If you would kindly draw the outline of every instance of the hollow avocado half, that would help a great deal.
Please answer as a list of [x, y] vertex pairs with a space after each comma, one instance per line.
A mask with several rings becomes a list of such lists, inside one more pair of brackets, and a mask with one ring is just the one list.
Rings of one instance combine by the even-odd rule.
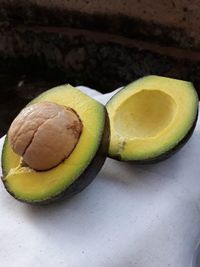
[[61, 163], [58, 166], [46, 171], [36, 171], [28, 167], [23, 167], [21, 164], [21, 157], [14, 153], [6, 137], [3, 147], [2, 154], [2, 165], [3, 175], [2, 180], [8, 192], [17, 199], [24, 202], [35, 204], [45, 204], [57, 200], [64, 196], [66, 197], [70, 197], [84, 189], [94, 178], [102, 167], [107, 156], [109, 141], [109, 122], [107, 112], [104, 106], [95, 100], [70, 85], [64, 85], [49, 90], [40, 95], [32, 101], [30, 104], [46, 101], [57, 103], [71, 108], [77, 112], [83, 124], [83, 129], [78, 143], [70, 156]]
[[190, 137], [194, 129], [198, 115], [198, 97], [192, 83], [185, 81], [151, 75], [137, 80], [125, 87], [112, 97], [106, 105], [110, 120], [110, 126], [111, 132], [109, 150], [109, 157], [124, 161], [133, 161], [137, 163], [153, 163], [167, 158], [173, 154], [185, 144]]

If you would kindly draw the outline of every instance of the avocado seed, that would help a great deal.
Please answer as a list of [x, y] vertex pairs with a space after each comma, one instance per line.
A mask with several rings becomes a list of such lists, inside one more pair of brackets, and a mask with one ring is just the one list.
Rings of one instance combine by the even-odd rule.
[[73, 109], [50, 102], [42, 102], [34, 104], [28, 106], [22, 110], [12, 123], [8, 132], [8, 139], [14, 152], [23, 157], [23, 162], [33, 169], [41, 171], [50, 169], [58, 165], [70, 155], [79, 141], [83, 126], [79, 117]]

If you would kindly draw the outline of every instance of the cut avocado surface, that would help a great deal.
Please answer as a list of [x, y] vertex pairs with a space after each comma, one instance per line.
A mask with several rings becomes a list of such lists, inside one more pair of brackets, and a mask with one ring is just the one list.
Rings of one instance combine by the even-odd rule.
[[80, 191], [90, 183], [101, 168], [107, 155], [109, 135], [109, 127], [106, 109], [103, 105], [93, 99], [70, 85], [64, 85], [48, 90], [33, 100], [30, 104], [47, 101], [52, 102], [69, 107], [76, 111], [82, 122], [83, 126], [83, 130], [78, 143], [70, 156], [61, 163], [58, 166], [46, 171], [36, 171], [28, 167], [24, 167], [21, 163], [21, 157], [14, 153], [7, 138], [5, 140], [2, 155], [2, 162], [3, 176], [2, 180], [8, 192], [16, 198], [22, 201], [33, 203], [47, 203], [56, 199], [63, 195], [70, 196]]
[[191, 82], [151, 75], [140, 79], [126, 86], [111, 98], [107, 104], [107, 108], [110, 120], [111, 133], [109, 151], [109, 156], [118, 160], [144, 162], [154, 162], [168, 157], [184, 144], [189, 138], [195, 126], [198, 113], [198, 96]]

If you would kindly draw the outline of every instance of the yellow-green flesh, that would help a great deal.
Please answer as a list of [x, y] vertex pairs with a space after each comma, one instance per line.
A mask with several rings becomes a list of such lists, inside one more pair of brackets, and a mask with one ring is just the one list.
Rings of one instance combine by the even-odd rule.
[[112, 158], [120, 155], [121, 160], [142, 160], [154, 158], [168, 151], [177, 145], [186, 135], [192, 126], [196, 118], [198, 109], [198, 98], [195, 90], [190, 82], [156, 76], [147, 76], [132, 83], [117, 93], [107, 104], [107, 108], [110, 119], [111, 131], [109, 154]]
[[102, 105], [77, 89], [69, 85], [60, 86], [47, 91], [32, 101], [30, 104], [44, 101], [55, 102], [55, 103], [70, 107], [76, 111], [80, 118], [83, 124], [83, 131], [80, 137], [79, 141], [71, 155], [62, 163], [50, 170], [39, 172], [27, 167], [21, 167], [20, 164], [21, 158], [13, 152], [9, 143], [6, 138], [4, 145], [2, 157], [2, 161], [4, 177], [3, 178], [7, 188], [12, 193], [19, 199], [26, 201], [30, 201], [37, 202], [51, 198], [57, 195], [63, 191], [79, 177], [87, 167], [93, 158], [97, 151], [103, 134], [105, 119], [105, 111]]

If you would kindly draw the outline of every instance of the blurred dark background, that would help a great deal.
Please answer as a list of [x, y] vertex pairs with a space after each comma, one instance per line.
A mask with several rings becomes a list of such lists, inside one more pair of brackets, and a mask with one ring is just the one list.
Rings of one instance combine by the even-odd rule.
[[[199, 94], [200, 90], [199, 75], [200, 66], [199, 39], [187, 34], [192, 30], [197, 34], [200, 30], [192, 25], [189, 19], [200, 11], [190, 10], [185, 4], [185, 0], [180, 2], [182, 6], [176, 6], [175, 2], [163, 1], [170, 12], [169, 2], [173, 10], [174, 21], [170, 16], [171, 25], [163, 19], [155, 12], [153, 4], [146, 10], [142, 1], [131, 1], [137, 3], [138, 13], [144, 14], [139, 18], [132, 13], [127, 12], [127, 6], [119, 13], [119, 7], [115, 5], [115, 14], [109, 7], [109, 0], [107, 11], [97, 12], [94, 4], [99, 1], [81, 1], [84, 5], [78, 9], [72, 5], [73, 1], [58, 1], [57, 6], [48, 5], [49, 0], [41, 1], [42, 5], [36, 1], [8, 1], [0, 0], [0, 88], [1, 92], [0, 105], [0, 136], [5, 134], [12, 120], [24, 105], [43, 91], [60, 84], [69, 83], [73, 85], [84, 85], [98, 90], [104, 93], [111, 91], [140, 77], [150, 74], [155, 74], [192, 81]], [[132, 2], [130, 1], [120, 1], [120, 4]], [[151, 18], [154, 11], [155, 16]]]

